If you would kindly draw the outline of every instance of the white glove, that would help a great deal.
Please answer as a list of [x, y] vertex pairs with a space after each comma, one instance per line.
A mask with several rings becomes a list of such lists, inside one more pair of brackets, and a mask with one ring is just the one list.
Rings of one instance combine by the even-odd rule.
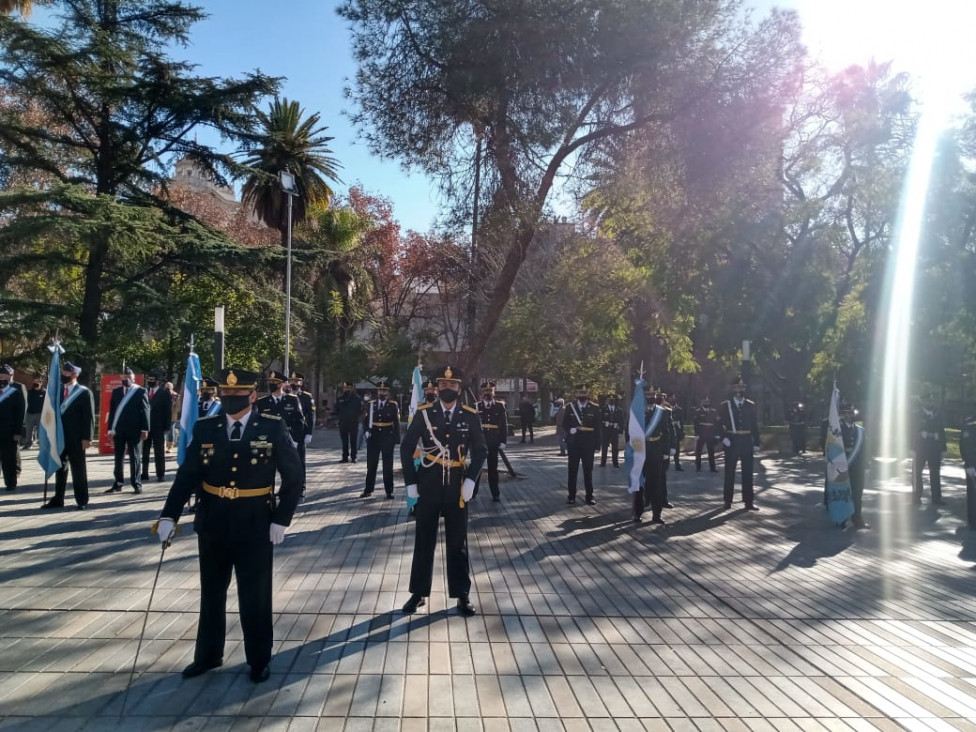
[[722, 444], [726, 447], [731, 447], [731, 441], [729, 438], [725, 438], [722, 440]]
[[304, 439], [304, 443], [306, 446], [310, 444], [312, 440], [312, 435], [305, 435]]
[[412, 499], [416, 499], [419, 497], [418, 488], [416, 484], [406, 485], [406, 492], [408, 497]]
[[270, 526], [269, 536], [270, 540], [273, 545], [278, 545], [282, 543], [284, 539], [286, 531], [286, 527], [275, 523], [271, 523]]
[[108, 436], [113, 437], [115, 434], [116, 433], [112, 430], [108, 430], [107, 433]]
[[462, 496], [466, 503], [471, 500], [473, 496], [475, 487], [475, 481], [469, 478], [466, 478], [463, 483], [462, 488]]
[[976, 467], [967, 467], [965, 470], [967, 476], [971, 478], [976, 479]]
[[760, 450], [760, 446], [756, 445], [753, 448], [753, 453], [757, 455]]
[[500, 451], [504, 452], [506, 449], [506, 444], [502, 443], [498, 445], [498, 447]]
[[364, 438], [367, 440], [370, 438], [370, 430], [369, 432], [368, 430], [363, 433]]
[[161, 544], [166, 544], [175, 536], [175, 522], [169, 518], [159, 518], [157, 525], [157, 534], [160, 540]]
[[574, 436], [577, 432], [577, 428], [571, 428], [570, 430], [570, 434]]

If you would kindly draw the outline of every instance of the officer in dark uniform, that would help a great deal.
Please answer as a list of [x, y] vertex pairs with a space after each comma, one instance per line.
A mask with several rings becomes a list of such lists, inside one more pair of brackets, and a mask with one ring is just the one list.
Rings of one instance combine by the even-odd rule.
[[850, 403], [845, 402], [840, 405], [840, 424], [847, 462], [851, 493], [854, 510], [851, 518], [851, 522], [855, 529], [865, 529], [870, 528], [863, 519], [862, 512], [862, 505], [867, 461], [865, 457], [865, 444], [863, 427], [856, 424], [855, 420], [856, 412], [854, 406]]
[[701, 404], [694, 417], [694, 432], [696, 440], [695, 449], [695, 463], [697, 472], [701, 470], [703, 450], [707, 450], [708, 460], [711, 472], [718, 472], [715, 460], [715, 446], [719, 439], [718, 424], [718, 414], [710, 405], [710, 398], [706, 396], [701, 400]]
[[960, 451], [964, 464], [966, 481], [967, 503], [967, 521], [970, 529], [976, 529], [976, 415], [972, 415], [964, 419], [959, 440]]
[[[316, 421], [316, 410], [313, 395], [303, 389], [304, 379], [304, 373], [292, 370], [289, 376], [289, 385], [291, 389], [291, 393], [299, 399], [304, 419], [304, 433], [299, 452], [302, 459], [303, 471], [306, 467], [306, 460], [307, 446], [311, 443]], [[303, 494], [305, 488], [303, 483]]]
[[[634, 521], [639, 522], [647, 504], [652, 508], [652, 524], [665, 524], [661, 515], [667, 499], [665, 468], [672, 454], [674, 434], [668, 409], [662, 404], [657, 404], [651, 390], [647, 390], [644, 443], [645, 459], [643, 467], [644, 483], [643, 491], [637, 491], [633, 497]], [[630, 438], [640, 440], [642, 436], [638, 435]]]
[[[412, 613], [424, 604], [431, 591], [434, 559], [440, 516], [445, 518], [445, 552], [449, 597], [456, 598], [459, 614], [473, 616], [476, 611], [469, 598], [471, 584], [467, 551], [467, 503], [474, 494], [475, 481], [487, 456], [486, 440], [476, 409], [458, 402], [462, 376], [458, 369], [448, 366], [436, 371], [439, 398], [435, 404], [420, 405], [401, 445], [401, 456], [407, 495], [418, 500], [415, 511], [415, 542], [409, 589], [411, 596], [402, 608], [404, 613]], [[414, 453], [419, 446], [421, 453], [419, 467], [415, 466]]]
[[944, 425], [941, 415], [935, 407], [934, 397], [927, 393], [922, 399], [919, 409], [915, 412], [912, 436], [913, 460], [913, 501], [915, 505], [921, 505], [923, 492], [922, 473], [926, 463], [928, 464], [932, 498], [931, 504], [936, 506], [945, 505], [941, 493], [941, 463], [947, 449]]
[[220, 412], [221, 408], [221, 403], [219, 398], [216, 394], [218, 383], [215, 379], [207, 378], [203, 378], [201, 384], [200, 395], [198, 405], [198, 418], [210, 416], [214, 416]]
[[271, 369], [267, 378], [269, 393], [255, 402], [255, 406], [259, 413], [277, 415], [284, 421], [289, 434], [296, 447], [301, 462], [303, 466], [302, 496], [305, 490], [304, 465], [305, 445], [304, 441], [305, 433], [305, 420], [300, 401], [296, 395], [285, 393], [283, 388], [285, 380], [284, 374]]
[[801, 403], [797, 402], [791, 405], [788, 416], [789, 428], [792, 444], [793, 454], [798, 455], [806, 452], [807, 428], [805, 406]]
[[610, 448], [613, 468], [618, 468], [619, 447], [618, 443], [620, 434], [625, 430], [624, 413], [617, 404], [618, 400], [616, 394], [608, 394], [606, 403], [601, 410], [601, 467], [605, 466], [607, 462], [608, 447]]
[[[488, 380], [481, 384], [482, 399], [477, 406], [487, 446], [487, 468], [489, 488], [494, 502], [500, 502], [498, 466], [500, 452], [505, 452], [508, 432], [508, 419], [506, 406], [495, 398], [496, 382]], [[472, 498], [477, 495], [480, 482], [480, 473], [479, 473]]]
[[[194, 661], [182, 671], [184, 678], [194, 677], [223, 664], [226, 621], [226, 595], [232, 572], [236, 577], [246, 661], [250, 667], [250, 679], [256, 683], [268, 680], [273, 640], [272, 583], [273, 546], [282, 542], [301, 495], [302, 470], [297, 451], [280, 416], [260, 413], [253, 409], [259, 373], [233, 368], [221, 371], [219, 385], [223, 411], [215, 416], [198, 419], [184, 460], [177, 473], [158, 522], [158, 535], [163, 544], [171, 540], [187, 499], [195, 492], [198, 500], [193, 525], [198, 536], [201, 600]], [[281, 478], [277, 498], [271, 493], [276, 471]]]
[[423, 395], [424, 403], [433, 404], [437, 401], [437, 386], [436, 381], [429, 377], [423, 384]]
[[162, 481], [165, 476], [166, 457], [165, 452], [165, 441], [172, 419], [173, 394], [170, 390], [163, 388], [162, 383], [165, 379], [165, 372], [161, 369], [156, 369], [147, 374], [146, 386], [150, 408], [149, 436], [142, 444], [142, 473], [141, 478], [144, 482], [149, 480], [149, 463], [150, 449], [153, 453], [154, 463], [157, 481]]
[[105, 493], [121, 492], [124, 481], [124, 457], [128, 450], [131, 482], [135, 494], [142, 493], [141, 468], [142, 443], [148, 438], [149, 432], [150, 409], [147, 390], [135, 383], [135, 375], [131, 368], [125, 367], [122, 376], [122, 385], [113, 389], [110, 399], [108, 419], [108, 435], [113, 440], [114, 452], [114, 483]]
[[61, 454], [62, 466], [55, 474], [55, 495], [41, 508], [50, 509], [64, 507], [68, 470], [70, 466], [74, 496], [79, 509], [85, 509], [89, 501], [89, 492], [87, 475], [86, 452], [90, 446], [94, 428], [94, 401], [91, 391], [86, 387], [77, 383], [77, 378], [83, 369], [65, 360], [61, 365], [62, 398], [61, 405], [61, 415], [64, 439], [64, 449]]
[[676, 471], [683, 471], [680, 461], [680, 454], [685, 436], [685, 426], [683, 418], [683, 408], [678, 405], [677, 397], [677, 393], [673, 393], [666, 399], [667, 405], [671, 412], [671, 416], [673, 432], [673, 442], [671, 448], [673, 451], [673, 463]]
[[23, 439], [22, 447], [26, 449], [32, 447], [37, 436], [40, 426], [40, 422], [44, 401], [46, 397], [46, 390], [40, 377], [36, 377], [33, 382], [32, 387], [27, 393], [27, 411], [25, 433]]
[[667, 394], [659, 388], [655, 393], [654, 402], [663, 409], [663, 416], [660, 418], [665, 425], [664, 429], [668, 430], [670, 434], [670, 440], [671, 448], [665, 453], [662, 489], [663, 500], [662, 507], [669, 509], [674, 508], [668, 497], [668, 485], [667, 474], [670, 467], [671, 459], [675, 450], [675, 445], [679, 443], [678, 433], [676, 429], [670, 405], [668, 401]]
[[358, 432], [363, 415], [363, 401], [355, 391], [352, 382], [344, 381], [341, 386], [343, 390], [336, 401], [335, 409], [342, 445], [342, 457], [341, 462], [345, 463], [349, 461], [356, 462], [357, 452]]
[[753, 479], [753, 455], [758, 452], [760, 444], [756, 403], [745, 398], [746, 384], [740, 375], [732, 383], [732, 396], [729, 400], [723, 401], [718, 410], [720, 429], [723, 437], [725, 470], [724, 475], [724, 498], [726, 510], [732, 507], [736, 467], [741, 462], [742, 478], [742, 496], [746, 509], [756, 511], [760, 509], [754, 504]]
[[576, 500], [577, 477], [579, 467], [582, 463], [586, 505], [594, 505], [592, 474], [594, 455], [598, 445], [601, 414], [598, 406], [589, 401], [589, 385], [581, 384], [576, 387], [576, 398], [565, 406], [563, 425], [568, 444], [568, 504], [574, 504]]
[[6, 490], [11, 491], [16, 490], [20, 469], [20, 450], [21, 442], [26, 432], [27, 395], [23, 386], [13, 380], [13, 367], [3, 364], [0, 368], [0, 465]]
[[384, 486], [387, 499], [392, 499], [394, 487], [393, 468], [393, 459], [395, 446], [400, 443], [400, 425], [398, 404], [389, 399], [390, 389], [388, 381], [382, 379], [377, 385], [377, 399], [371, 401], [363, 421], [363, 426], [367, 452], [367, 462], [366, 485], [361, 497], [369, 497], [375, 488], [376, 476], [379, 461], [382, 456]]

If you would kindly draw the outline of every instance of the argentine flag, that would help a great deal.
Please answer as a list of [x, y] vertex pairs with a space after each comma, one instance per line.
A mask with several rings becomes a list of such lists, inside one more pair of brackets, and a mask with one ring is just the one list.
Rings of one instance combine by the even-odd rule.
[[625, 448], [625, 467], [628, 477], [628, 493], [635, 493], [641, 490], [644, 482], [643, 469], [645, 461], [645, 417], [646, 405], [644, 393], [645, 381], [638, 378], [635, 382], [635, 388], [629, 411], [627, 434], [631, 437]]
[[826, 480], [829, 518], [835, 525], [842, 526], [853, 514], [853, 505], [848, 465], [840, 423], [839, 410], [839, 391], [834, 383], [828, 418], [828, 428], [825, 447], [827, 461], [826, 468]]
[[408, 425], [412, 420], [422, 398], [423, 392], [422, 377], [420, 365], [418, 364], [413, 371], [412, 378], [412, 388], [408, 413]]
[[201, 382], [201, 370], [199, 358], [197, 354], [190, 352], [188, 359], [183, 389], [177, 459], [177, 464], [181, 466], [185, 458], [187, 449], [192, 439], [193, 429], [198, 417], [198, 393]]
[[61, 455], [64, 450], [64, 438], [61, 414], [62, 390], [60, 379], [60, 355], [64, 350], [56, 340], [49, 348], [52, 352], [52, 356], [49, 372], [46, 397], [42, 409], [38, 438], [39, 445], [38, 462], [44, 472], [45, 478], [49, 477], [62, 467]]

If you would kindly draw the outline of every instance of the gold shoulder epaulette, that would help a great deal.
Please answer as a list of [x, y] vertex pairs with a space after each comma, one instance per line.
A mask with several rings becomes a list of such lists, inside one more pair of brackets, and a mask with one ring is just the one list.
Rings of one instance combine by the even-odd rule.
[[462, 408], [467, 411], [474, 414], [479, 414], [478, 410], [474, 408], [469, 405], [462, 405]]
[[418, 411], [428, 409], [430, 408], [434, 405], [430, 403], [426, 403], [418, 405], [417, 410]]
[[278, 415], [267, 413], [261, 413], [260, 416], [267, 419], [278, 420], [280, 421], [283, 418], [279, 415]]

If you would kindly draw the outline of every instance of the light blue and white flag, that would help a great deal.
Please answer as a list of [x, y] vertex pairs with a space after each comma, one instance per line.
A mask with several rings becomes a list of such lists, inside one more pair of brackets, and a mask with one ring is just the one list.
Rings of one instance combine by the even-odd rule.
[[853, 505], [848, 464], [840, 423], [839, 410], [839, 392], [835, 382], [829, 410], [828, 425], [825, 447], [827, 461], [826, 468], [826, 481], [829, 517], [831, 521], [838, 526], [843, 525], [853, 514]]
[[61, 455], [64, 450], [64, 437], [61, 413], [62, 389], [60, 378], [60, 354], [65, 351], [56, 340], [49, 348], [52, 352], [46, 396], [42, 409], [38, 438], [39, 445], [38, 462], [44, 473], [46, 479], [62, 467]]
[[198, 393], [201, 383], [201, 369], [199, 357], [191, 351], [188, 358], [183, 390], [177, 458], [177, 464], [182, 465], [188, 448], [192, 440], [193, 429], [198, 417]]
[[629, 411], [628, 426], [629, 441], [625, 448], [625, 467], [628, 477], [628, 493], [636, 493], [642, 489], [644, 481], [643, 469], [646, 457], [645, 444], [645, 418], [646, 404], [644, 392], [645, 380], [638, 378], [635, 382], [635, 388]]
[[[410, 402], [408, 414], [408, 425], [411, 423], [416, 412], [423, 397], [423, 382], [420, 364], [418, 364], [413, 371], [412, 378], [412, 386]], [[406, 499], [408, 511], [412, 510], [417, 503], [418, 499], [407, 496]], [[417, 467], [420, 463], [420, 458], [415, 458], [414, 461]]]

